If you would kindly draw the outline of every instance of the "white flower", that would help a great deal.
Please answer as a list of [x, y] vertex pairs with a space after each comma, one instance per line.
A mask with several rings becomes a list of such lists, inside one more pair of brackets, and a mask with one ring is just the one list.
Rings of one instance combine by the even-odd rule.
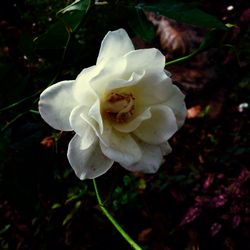
[[178, 88], [174, 85], [164, 69], [165, 59], [159, 50], [153, 48], [136, 50], [124, 29], [108, 32], [102, 42], [96, 65], [85, 69], [77, 76], [76, 80], [65, 81], [59, 82], [49, 87], [41, 94], [39, 104], [39, 111], [43, 119], [51, 126], [56, 129], [66, 131], [72, 131], [76, 133], [69, 144], [67, 156], [69, 161], [79, 179], [94, 178], [103, 174], [109, 169], [115, 161], [125, 168], [132, 171], [141, 171], [147, 173], [153, 173], [157, 171], [165, 154], [169, 153], [171, 149], [167, 141], [183, 124], [186, 116], [186, 109], [184, 101], [184, 96]]

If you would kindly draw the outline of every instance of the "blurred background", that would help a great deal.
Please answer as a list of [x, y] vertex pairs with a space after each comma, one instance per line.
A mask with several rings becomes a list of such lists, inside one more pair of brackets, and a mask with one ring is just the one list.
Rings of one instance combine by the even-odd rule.
[[[186, 123], [170, 142], [174, 152], [167, 156], [159, 171], [153, 175], [127, 172], [117, 164], [106, 174], [96, 180], [106, 206], [125, 229], [144, 249], [163, 250], [204, 250], [209, 249], [250, 250], [249, 140], [250, 60], [250, 4], [246, 1], [202, 1], [180, 1], [176, 0], [144, 1], [121, 0], [100, 1], [82, 0], [78, 1], [34, 0], [9, 0], [1, 3], [0, 12], [0, 194], [0, 250], [66, 249], [76, 250], [105, 249], [130, 249], [129, 245], [125, 242], [98, 208], [92, 181], [80, 181], [73, 172], [66, 158], [67, 146], [72, 134], [53, 130], [42, 120], [37, 110], [38, 95], [49, 85], [61, 80], [74, 79], [82, 69], [95, 64], [101, 41], [108, 31], [120, 28], [126, 29], [137, 48], [157, 47], [166, 56], [167, 70], [171, 72], [173, 80], [185, 93], [188, 112]], [[178, 58], [184, 58], [179, 62], [172, 61]]]

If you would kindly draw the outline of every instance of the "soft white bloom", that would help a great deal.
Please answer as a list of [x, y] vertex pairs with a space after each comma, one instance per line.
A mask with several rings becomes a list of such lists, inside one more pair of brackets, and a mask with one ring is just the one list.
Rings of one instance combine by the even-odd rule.
[[165, 63], [165, 58], [157, 48], [135, 50], [133, 45], [125, 30], [121, 29], [108, 33], [103, 39], [97, 60], [96, 65], [85, 69], [77, 76], [76, 80], [65, 81], [59, 82], [49, 87], [41, 94], [39, 104], [39, 111], [43, 119], [51, 126], [56, 129], [66, 131], [72, 131], [76, 133], [69, 144], [67, 155], [70, 163], [79, 179], [94, 178], [103, 174], [110, 168], [115, 161], [125, 168], [132, 171], [141, 171], [147, 173], [153, 173], [158, 170], [164, 155], [170, 153], [171, 149], [167, 141], [183, 124], [186, 116], [186, 109], [184, 101], [184, 96], [178, 88], [174, 85], [164, 69]]

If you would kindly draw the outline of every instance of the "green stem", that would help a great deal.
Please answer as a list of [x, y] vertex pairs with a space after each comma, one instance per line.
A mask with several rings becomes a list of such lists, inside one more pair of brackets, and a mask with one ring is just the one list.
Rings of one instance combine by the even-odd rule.
[[3, 132], [5, 130], [16, 121], [20, 118], [24, 116], [24, 115], [28, 113], [28, 111], [26, 111], [24, 112], [19, 114], [9, 122], [7, 122], [7, 124], [1, 128], [1, 132]]
[[133, 248], [133, 249], [138, 250], [142, 250], [142, 248], [126, 233], [119, 224], [109, 212], [104, 206], [104, 205], [99, 194], [99, 192], [96, 183], [95, 179], [93, 179], [93, 183], [95, 191], [95, 192], [99, 206], [104, 214], [109, 220], [112, 224], [123, 237]]
[[37, 91], [37, 92], [31, 95], [20, 100], [5, 107], [1, 109], [0, 108], [0, 112], [7, 111], [5, 110], [11, 109], [28, 100], [37, 95], [41, 93], [41, 91]]
[[39, 115], [40, 114], [39, 111], [31, 109], [28, 111], [31, 112], [31, 113]]
[[15, 117], [9, 122], [7, 122], [5, 126], [2, 127], [0, 131], [3, 132], [5, 130], [11, 125], [15, 122], [20, 118], [24, 116], [25, 115], [30, 112], [31, 113], [35, 114], [39, 114], [39, 112], [35, 110], [31, 110], [31, 109], [29, 110], [19, 114]]
[[168, 62], [166, 62], [165, 66], [169, 66], [174, 64], [177, 63], [185, 61], [191, 58], [200, 52], [199, 48], [198, 50], [197, 50], [190, 54], [182, 57], [180, 58], [178, 58]]

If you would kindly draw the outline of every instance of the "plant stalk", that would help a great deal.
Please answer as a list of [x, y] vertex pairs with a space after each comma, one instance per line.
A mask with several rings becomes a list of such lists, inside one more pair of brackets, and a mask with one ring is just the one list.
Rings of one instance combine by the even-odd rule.
[[95, 191], [96, 196], [97, 198], [98, 204], [100, 208], [104, 214], [116, 229], [122, 236], [131, 246], [133, 249], [138, 250], [142, 250], [142, 248], [126, 233], [120, 225], [109, 212], [105, 207], [103, 203], [99, 194], [99, 193], [95, 179], [93, 179], [93, 183]]

